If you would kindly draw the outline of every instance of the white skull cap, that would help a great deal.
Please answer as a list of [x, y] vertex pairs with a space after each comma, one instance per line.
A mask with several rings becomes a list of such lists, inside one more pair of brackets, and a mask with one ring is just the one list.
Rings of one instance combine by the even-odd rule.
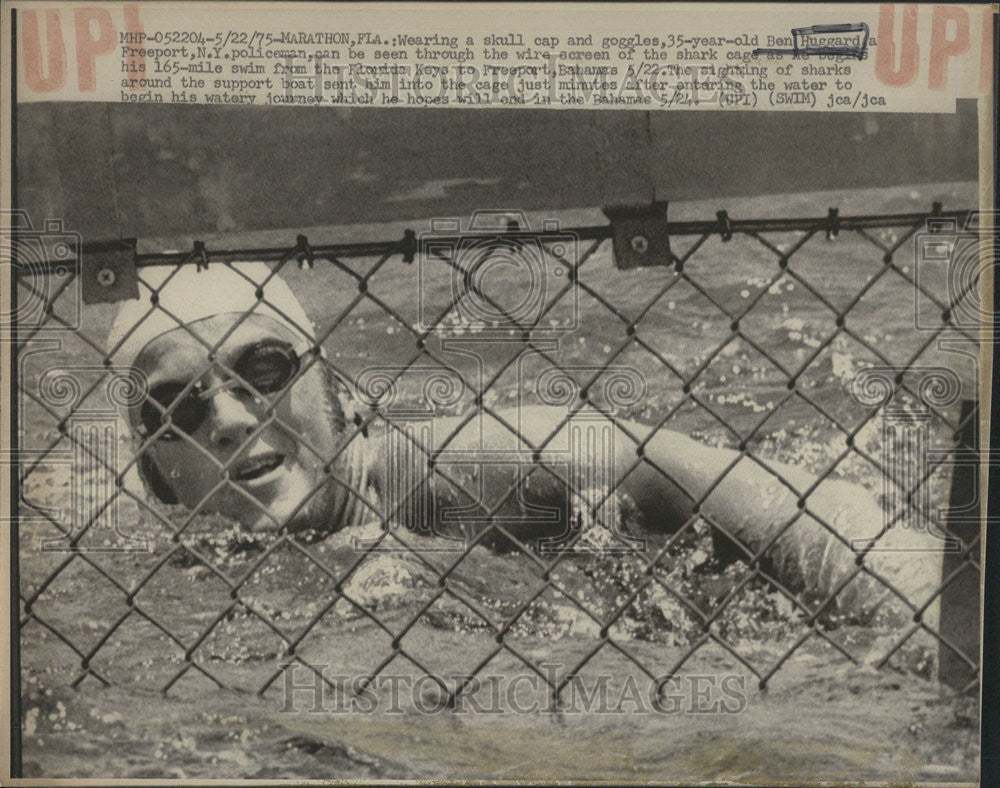
[[[301, 344], [311, 346], [315, 343], [314, 327], [300, 303], [284, 280], [277, 276], [271, 276], [271, 268], [263, 262], [211, 263], [207, 269], [199, 271], [194, 265], [151, 267], [140, 269], [140, 279], [151, 287], [153, 292], [140, 285], [141, 297], [123, 302], [115, 318], [107, 340], [107, 350], [116, 366], [132, 366], [141, 351], [155, 338], [182, 325], [190, 327], [199, 320], [232, 313], [234, 322], [247, 312], [265, 315], [279, 322], [303, 339]], [[263, 299], [257, 297], [257, 287], [262, 287]], [[157, 304], [152, 303], [155, 291]]]

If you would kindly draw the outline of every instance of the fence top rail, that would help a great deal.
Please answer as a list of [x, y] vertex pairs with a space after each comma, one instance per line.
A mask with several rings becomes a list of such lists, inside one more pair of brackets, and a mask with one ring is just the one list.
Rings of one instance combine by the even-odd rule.
[[[292, 258], [298, 253], [307, 253], [314, 257], [361, 258], [415, 252], [419, 236], [410, 229], [402, 237], [393, 240], [309, 246], [306, 237], [299, 235], [294, 244], [279, 246], [214, 249], [197, 240], [192, 250], [134, 253], [137, 238], [106, 240], [85, 243], [80, 246], [81, 256], [106, 254], [110, 251], [133, 251], [136, 267], [193, 263], [203, 264], [210, 260], [224, 262], [242, 260], [278, 261]], [[930, 218], [954, 221], [957, 227], [964, 227], [973, 211], [969, 209], [942, 211], [936, 202], [931, 210], [922, 212], [851, 216], [840, 216], [832, 207], [826, 216], [810, 217], [733, 220], [721, 210], [715, 220], [685, 221], [668, 221], [664, 228], [668, 236], [679, 236], [725, 234], [750, 234], [764, 232], [803, 232], [823, 230], [846, 231], [916, 225]], [[613, 237], [611, 224], [582, 227], [560, 228], [557, 234], [563, 237], [569, 233], [584, 241], [604, 240]], [[46, 259], [28, 266], [15, 266], [16, 277], [52, 272], [66, 262]], [[504, 233], [502, 228], [492, 231], [457, 232], [453, 234], [466, 240], [489, 239]], [[515, 232], [546, 238], [546, 232], [524, 229]]]

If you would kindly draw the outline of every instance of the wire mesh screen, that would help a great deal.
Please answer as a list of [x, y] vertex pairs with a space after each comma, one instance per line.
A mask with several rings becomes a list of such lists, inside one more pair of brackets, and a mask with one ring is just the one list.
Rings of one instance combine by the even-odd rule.
[[[137, 255], [139, 299], [83, 306], [72, 255], [61, 266], [51, 248], [20, 271], [17, 315], [20, 643], [23, 680], [136, 687], [172, 692], [193, 681], [263, 693], [305, 673], [343, 696], [359, 697], [404, 664], [443, 707], [455, 708], [495, 669], [530, 670], [553, 709], [565, 704], [577, 678], [599, 663], [637, 669], [659, 688], [709, 651], [766, 686], [795, 657], [831, 650], [850, 663], [894, 664], [932, 678], [945, 653], [964, 670], [963, 687], [978, 682], [978, 653], [948, 635], [941, 603], [949, 587], [979, 572], [979, 501], [948, 501], [957, 467], [978, 461], [961, 437], [975, 431], [978, 358], [978, 238], [965, 212], [917, 214], [738, 222], [723, 211], [703, 222], [665, 222], [660, 235], [615, 237], [610, 226], [529, 228], [515, 217], [470, 228], [454, 219], [385, 243], [312, 246], [303, 235], [283, 249], [210, 249]], [[658, 265], [617, 268], [627, 256], [656, 258]]]

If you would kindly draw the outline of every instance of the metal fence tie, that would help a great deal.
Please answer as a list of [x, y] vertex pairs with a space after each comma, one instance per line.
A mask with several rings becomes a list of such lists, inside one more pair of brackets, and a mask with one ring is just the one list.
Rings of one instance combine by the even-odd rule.
[[360, 413], [356, 412], [354, 415], [353, 420], [355, 427], [359, 428], [360, 433], [364, 438], [368, 438], [368, 423], [362, 417]]
[[835, 239], [839, 236], [840, 229], [839, 209], [835, 207], [829, 208], [826, 224], [826, 238], [829, 242]]
[[314, 254], [306, 236], [303, 234], [299, 234], [296, 239], [296, 246], [293, 253], [296, 257], [298, 264], [300, 270], [312, 270], [314, 266]]
[[417, 250], [417, 240], [415, 232], [411, 229], [404, 230], [404, 237], [401, 243], [400, 249], [402, 256], [402, 261], [406, 264], [413, 264]]
[[719, 230], [720, 236], [723, 242], [729, 242], [733, 237], [733, 231], [731, 223], [726, 210], [720, 210], [715, 214], [719, 223]]
[[193, 244], [193, 250], [189, 256], [187, 261], [195, 260], [196, 264], [196, 271], [207, 270], [209, 263], [208, 254], [203, 241], [195, 240]]

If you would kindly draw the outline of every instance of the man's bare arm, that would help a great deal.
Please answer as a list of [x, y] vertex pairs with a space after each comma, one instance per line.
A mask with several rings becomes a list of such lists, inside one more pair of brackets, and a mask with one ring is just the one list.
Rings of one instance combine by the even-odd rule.
[[[833, 477], [820, 481], [807, 470], [764, 459], [756, 460], [733, 449], [708, 446], [676, 432], [662, 429], [651, 435], [651, 427], [630, 421], [611, 423], [595, 411], [585, 410], [560, 427], [565, 412], [547, 407], [531, 407], [497, 413], [513, 430], [486, 414], [469, 422], [453, 436], [462, 419], [442, 418], [434, 421], [435, 463], [433, 490], [439, 515], [451, 520], [435, 527], [473, 535], [488, 525], [491, 511], [499, 517], [503, 528], [525, 542], [558, 535], [559, 527], [549, 527], [546, 512], [559, 511], [564, 525], [569, 516], [567, 488], [595, 506], [605, 494], [618, 496], [624, 510], [634, 512], [639, 526], [649, 532], [672, 533], [697, 516], [744, 546], [747, 560], [760, 554], [762, 568], [787, 588], [823, 599], [837, 592], [836, 608], [865, 618], [894, 594], [886, 584], [861, 569], [857, 559], [867, 542], [882, 533], [883, 513], [871, 494], [860, 485]], [[932, 536], [898, 527], [885, 534], [863, 563], [914, 600], [928, 599], [940, 580], [941, 541]], [[373, 480], [384, 489], [387, 475], [377, 469], [393, 467], [382, 458], [374, 463]], [[590, 479], [602, 481], [607, 489], [576, 490]], [[613, 453], [594, 442], [612, 434]], [[924, 617], [934, 622], [933, 608]]]

